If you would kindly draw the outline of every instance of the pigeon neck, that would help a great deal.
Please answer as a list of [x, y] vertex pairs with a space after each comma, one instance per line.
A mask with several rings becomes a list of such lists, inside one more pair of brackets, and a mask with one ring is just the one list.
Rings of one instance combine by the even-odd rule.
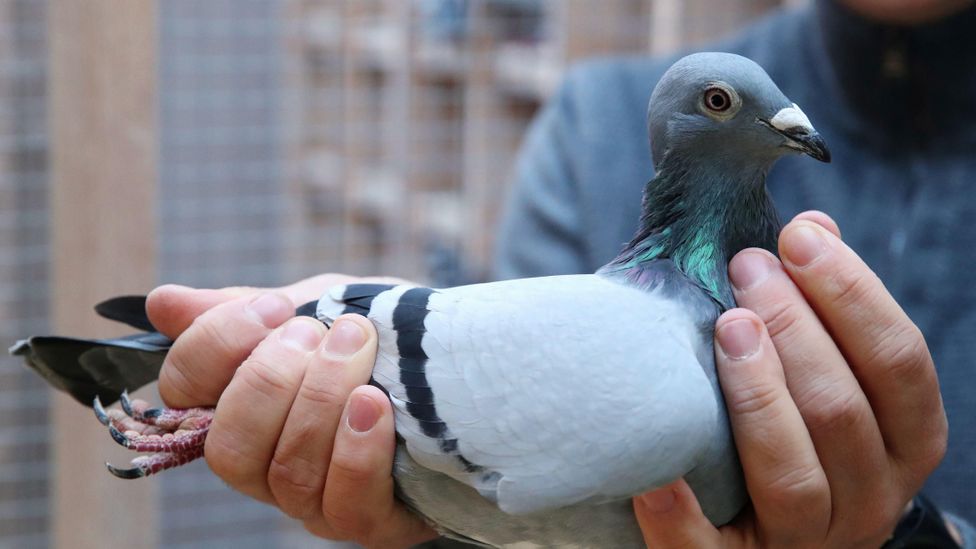
[[663, 260], [667, 260], [695, 285], [705, 292], [725, 310], [735, 305], [728, 279], [727, 266], [733, 254], [747, 247], [760, 247], [775, 251], [777, 235], [781, 226], [765, 187], [766, 166], [755, 168], [714, 166], [705, 169], [700, 161], [693, 165], [670, 165], [665, 161], [657, 175], [645, 188], [640, 228], [634, 238], [614, 260], [599, 271], [603, 274], [623, 275], [626, 280], [645, 289], [651, 289], [668, 282], [670, 269], [662, 267]]

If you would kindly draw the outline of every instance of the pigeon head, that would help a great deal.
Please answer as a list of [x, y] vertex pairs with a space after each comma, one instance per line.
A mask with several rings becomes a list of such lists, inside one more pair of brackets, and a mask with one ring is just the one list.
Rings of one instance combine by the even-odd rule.
[[787, 98], [759, 65], [744, 57], [733, 54], [709, 52], [689, 55], [676, 62], [664, 75], [653, 92], [648, 109], [648, 123], [654, 163], [658, 170], [669, 155], [709, 160], [731, 168], [752, 164], [763, 170], [784, 154], [794, 152], [804, 153], [820, 161], [830, 162], [830, 154], [824, 142], [801, 109]]
[[[785, 154], [800, 152], [827, 163], [830, 159], [829, 150], [800, 108], [786, 97], [758, 64], [741, 56], [724, 53], [697, 53], [678, 60], [662, 77], [652, 95], [648, 112], [648, 123], [656, 174], [645, 188], [640, 225], [634, 239], [600, 272], [645, 288], [673, 285], [675, 280], [690, 280], [693, 286], [711, 297], [723, 310], [736, 306], [727, 275], [727, 264], [734, 254], [747, 247], [761, 247], [774, 252], [781, 225], [765, 186], [765, 176], [772, 163]], [[675, 268], [682, 276], [672, 276]]]

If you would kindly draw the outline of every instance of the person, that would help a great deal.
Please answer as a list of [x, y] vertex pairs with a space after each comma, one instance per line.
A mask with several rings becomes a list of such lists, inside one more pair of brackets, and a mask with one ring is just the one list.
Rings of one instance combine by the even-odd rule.
[[[717, 362], [753, 504], [735, 522], [718, 530], [704, 520], [687, 486], [681, 481], [635, 499], [634, 507], [648, 542], [656, 547], [738, 544], [835, 546], [882, 545], [902, 518], [923, 506], [945, 523], [951, 537], [968, 547], [976, 547], [971, 499], [976, 481], [976, 429], [972, 429], [972, 356], [976, 356], [976, 292], [967, 276], [974, 262], [976, 201], [966, 185], [976, 171], [976, 113], [969, 102], [976, 92], [976, 9], [970, 0], [818, 0], [812, 5], [768, 17], [736, 38], [709, 48], [743, 54], [763, 66], [786, 94], [801, 104], [835, 153], [830, 166], [785, 157], [770, 172], [767, 184], [782, 215], [793, 218], [780, 237], [780, 258], [755, 249], [739, 253], [729, 266], [739, 308], [726, 313], [717, 324]], [[218, 405], [205, 455], [214, 472], [240, 492], [276, 505], [320, 537], [355, 540], [369, 547], [403, 547], [434, 538], [435, 533], [394, 499], [390, 471], [394, 439], [391, 407], [382, 392], [366, 384], [374, 355], [375, 333], [365, 319], [345, 316], [328, 332], [312, 319], [292, 318], [293, 308], [347, 278], [327, 274], [277, 290], [240, 289], [201, 290], [164, 285], [151, 293], [147, 309], [156, 327], [176, 340], [161, 373], [159, 391], [168, 406]], [[632, 234], [639, 211], [639, 189], [653, 172], [641, 113], [658, 78], [674, 59], [633, 58], [589, 63], [574, 70], [533, 125], [517, 163], [515, 188], [499, 234], [498, 276], [509, 277], [591, 272], [606, 262]], [[953, 429], [946, 449], [946, 416]], [[928, 500], [912, 498], [923, 488]]]

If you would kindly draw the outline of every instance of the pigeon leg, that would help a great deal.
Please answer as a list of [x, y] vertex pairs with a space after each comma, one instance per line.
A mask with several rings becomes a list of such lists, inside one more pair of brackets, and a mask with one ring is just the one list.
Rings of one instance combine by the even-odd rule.
[[154, 452], [150, 455], [137, 457], [133, 461], [130, 469], [122, 469], [106, 464], [110, 473], [121, 478], [139, 478], [188, 463], [203, 456], [205, 440], [213, 418], [214, 408], [195, 408], [183, 409], [151, 408], [146, 402], [139, 400], [132, 401], [125, 392], [121, 398], [121, 409], [105, 409], [96, 397], [93, 407], [96, 416], [102, 424], [108, 427], [113, 440], [126, 448], [139, 452]]

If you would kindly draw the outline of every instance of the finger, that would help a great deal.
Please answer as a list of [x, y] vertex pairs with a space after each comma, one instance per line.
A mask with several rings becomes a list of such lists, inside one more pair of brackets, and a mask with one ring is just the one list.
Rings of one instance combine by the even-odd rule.
[[796, 536], [827, 533], [831, 516], [830, 495], [826, 477], [819, 463], [815, 449], [798, 410], [787, 388], [781, 363], [761, 321], [753, 312], [743, 309], [734, 309], [722, 314], [716, 325], [716, 365], [729, 413], [730, 422], [757, 517], [769, 539], [784, 544], [815, 541]]
[[277, 444], [268, 474], [269, 486], [280, 508], [294, 518], [307, 519], [318, 514], [333, 447], [333, 441], [346, 400], [353, 389], [368, 382], [375, 362], [376, 338], [375, 330], [368, 320], [358, 315], [346, 315], [338, 318], [319, 349], [313, 353]]
[[337, 433], [322, 504], [324, 520], [344, 539], [351, 539], [369, 547], [389, 547], [415, 544], [435, 536], [426, 524], [393, 498], [392, 470], [395, 445], [392, 408], [387, 397], [377, 387], [361, 386], [353, 391], [349, 398]]
[[334, 273], [329, 273], [311, 277], [281, 288], [280, 291], [289, 297], [297, 307], [310, 301], [319, 299], [329, 288], [339, 285], [355, 283], [397, 284], [410, 284], [402, 279], [390, 277], [355, 277], [347, 275]]
[[799, 221], [786, 226], [780, 239], [780, 250], [787, 270], [841, 348], [872, 406], [887, 447], [895, 458], [910, 464], [924, 464], [924, 476], [914, 479], [920, 482], [937, 464], [944, 454], [947, 426], [934, 366], [922, 334], [891, 296], [878, 278], [850, 248], [828, 231], [808, 221]]
[[208, 463], [217, 475], [237, 490], [262, 501], [272, 501], [267, 478], [275, 447], [306, 369], [325, 334], [325, 327], [318, 321], [305, 317], [298, 317], [290, 320], [260, 343], [236, 372], [217, 404], [212, 424], [205, 443], [205, 453]]
[[815, 210], [807, 210], [809, 211], [802, 212], [793, 218], [793, 221], [804, 220], [810, 221], [819, 225], [833, 234], [838, 238], [842, 240], [842, 235], [839, 227], [835, 221], [830, 216], [823, 212]]
[[208, 310], [218, 305], [240, 297], [244, 292], [231, 289], [225, 290], [198, 289], [172, 284], [168, 284], [157, 287], [148, 294], [146, 302], [146, 313], [154, 327], [173, 341], [188, 328], [196, 318]]
[[266, 289], [242, 286], [217, 289], [197, 289], [174, 284], [159, 286], [148, 294], [146, 304], [147, 314], [154, 327], [169, 338], [174, 340], [188, 328], [196, 318], [208, 310], [218, 305], [243, 296], [250, 296], [269, 291], [277, 291], [288, 297], [296, 307], [318, 298], [332, 286], [357, 282], [367, 282], [397, 284], [406, 284], [405, 280], [388, 277], [374, 277], [358, 278], [342, 274], [330, 273], [310, 277], [278, 289]]
[[883, 441], [870, 405], [839, 349], [803, 296], [777, 259], [765, 250], [750, 249], [736, 255], [728, 267], [737, 303], [755, 312], [766, 326], [783, 367], [788, 389], [805, 423], [831, 487], [831, 494], [834, 510], [841, 513], [870, 505], [891, 481], [887, 474], [887, 459]]
[[177, 338], [165, 359], [160, 374], [159, 389], [161, 397], [168, 406], [182, 408], [197, 406], [213, 406], [238, 367], [251, 352], [270, 332], [294, 314], [294, 308], [290, 300], [278, 293], [260, 293], [254, 296], [244, 296], [216, 306], [201, 315]]
[[721, 534], [708, 520], [704, 515], [693, 492], [682, 478], [669, 485], [634, 498], [633, 502], [635, 514], [646, 544], [650, 548], [685, 548], [718, 547], [721, 541]]

